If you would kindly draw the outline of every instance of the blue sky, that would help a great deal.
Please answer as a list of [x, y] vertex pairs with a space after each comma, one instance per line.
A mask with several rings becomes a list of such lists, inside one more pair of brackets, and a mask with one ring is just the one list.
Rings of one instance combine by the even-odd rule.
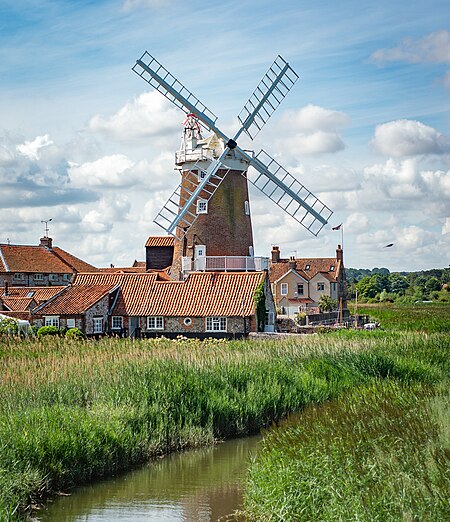
[[143, 259], [146, 236], [160, 231], [151, 220], [179, 181], [173, 169], [173, 152], [179, 147], [183, 116], [130, 70], [144, 50], [148, 50], [216, 114], [225, 132], [236, 130], [236, 116], [275, 57], [280, 53], [301, 77], [256, 140], [241, 143], [248, 148], [264, 148], [335, 211], [331, 223], [316, 239], [275, 208], [254, 192], [251, 197], [256, 254], [268, 255], [272, 244], [280, 244], [283, 256], [331, 256], [341, 236], [329, 228], [343, 221], [346, 266], [366, 267], [386, 266], [392, 270], [412, 270], [447, 266], [450, 262], [450, 4], [446, 1], [261, 1], [133, 0], [99, 1], [3, 0], [0, 5], [0, 211], [2, 226], [0, 242], [35, 244], [43, 231], [40, 220], [53, 217], [51, 232], [56, 244], [97, 265], [129, 265], [135, 258]]

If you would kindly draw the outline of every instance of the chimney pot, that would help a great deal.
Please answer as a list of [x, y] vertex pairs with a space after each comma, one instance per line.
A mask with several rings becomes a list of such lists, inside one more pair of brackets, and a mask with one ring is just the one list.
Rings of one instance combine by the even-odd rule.
[[280, 260], [280, 251], [278, 246], [273, 246], [272, 248], [271, 255], [271, 259], [272, 263], [278, 263]]
[[46, 247], [50, 249], [52, 249], [52, 238], [48, 237], [44, 237], [40, 238], [40, 246]]
[[296, 269], [296, 261], [294, 257], [292, 255], [289, 260], [288, 265], [289, 269]]

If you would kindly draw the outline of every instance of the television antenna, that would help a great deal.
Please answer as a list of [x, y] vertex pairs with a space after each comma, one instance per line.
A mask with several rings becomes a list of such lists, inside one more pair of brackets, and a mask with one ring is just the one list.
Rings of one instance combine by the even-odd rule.
[[45, 233], [44, 237], [48, 237], [49, 228], [48, 227], [48, 223], [52, 221], [52, 218], [47, 219], [49, 220], [41, 220], [41, 224], [45, 224]]
[[160, 226], [168, 233], [181, 239], [199, 215], [195, 210], [199, 196], [207, 193], [206, 201], [210, 199], [230, 169], [226, 164], [227, 158], [231, 153], [248, 163], [255, 172], [247, 173], [248, 180], [264, 194], [316, 237], [332, 215], [331, 210], [264, 150], [255, 155], [241, 149], [237, 142], [243, 131], [253, 140], [282, 101], [299, 77], [281, 56], [277, 57], [237, 117], [241, 126], [231, 139], [216, 124], [217, 118], [212, 112], [151, 55], [146, 50], [131, 69], [190, 117], [195, 117], [199, 124], [222, 140], [224, 144], [223, 152], [204, 170], [197, 164], [193, 167], [203, 172], [196, 187], [187, 193], [185, 188], [178, 187], [155, 218], [154, 222]]

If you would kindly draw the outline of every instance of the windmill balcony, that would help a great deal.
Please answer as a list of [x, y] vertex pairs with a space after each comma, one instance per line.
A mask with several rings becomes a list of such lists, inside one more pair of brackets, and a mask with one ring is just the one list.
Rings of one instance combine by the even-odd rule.
[[200, 271], [222, 271], [226, 272], [231, 271], [238, 271], [242, 272], [268, 270], [269, 268], [269, 257], [233, 256], [207, 256], [193, 260], [188, 257], [182, 257], [182, 268], [183, 272]]

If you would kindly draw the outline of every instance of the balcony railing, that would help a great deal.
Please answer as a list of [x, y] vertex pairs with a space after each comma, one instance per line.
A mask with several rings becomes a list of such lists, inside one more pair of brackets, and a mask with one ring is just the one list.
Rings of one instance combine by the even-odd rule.
[[187, 257], [182, 257], [182, 268], [183, 272], [200, 271], [222, 271], [226, 272], [231, 271], [256, 271], [267, 270], [269, 267], [269, 258], [265, 257], [235, 256], [207, 256], [193, 260]]

